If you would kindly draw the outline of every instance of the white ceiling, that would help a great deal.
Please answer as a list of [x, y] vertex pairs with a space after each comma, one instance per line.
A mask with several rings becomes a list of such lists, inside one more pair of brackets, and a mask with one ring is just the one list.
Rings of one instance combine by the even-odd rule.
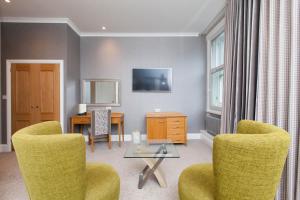
[[[0, 17], [43, 18], [68, 18], [77, 26], [81, 33], [171, 33], [202, 33], [213, 19], [224, 8], [226, 0], [11, 0], [11, 3], [5, 3], [4, 0], [0, 0]], [[102, 25], [107, 27], [106, 31], [101, 30]]]

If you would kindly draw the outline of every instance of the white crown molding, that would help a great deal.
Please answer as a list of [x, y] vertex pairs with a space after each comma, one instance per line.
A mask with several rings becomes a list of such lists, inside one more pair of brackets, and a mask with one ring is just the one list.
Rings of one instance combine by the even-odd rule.
[[73, 22], [73, 21], [68, 18], [40, 18], [22, 17], [2, 17], [0, 21], [2, 22], [19, 23], [62, 23], [67, 24], [79, 35], [81, 35], [81, 33], [79, 29]]
[[81, 36], [81, 32], [77, 25], [71, 20], [72, 19], [67, 18], [67, 24], [80, 36]]
[[83, 37], [198, 37], [199, 35], [199, 33], [123, 33], [105, 32], [101, 33], [87, 32], [82, 32], [81, 35]]
[[204, 31], [203, 31], [201, 35], [207, 35], [219, 22], [223, 20], [225, 21], [225, 8], [223, 8], [211, 21]]
[[43, 18], [25, 17], [1, 17], [1, 22], [8, 22], [25, 23], [67, 23], [69, 19], [67, 18]]
[[194, 32], [180, 33], [130, 33], [125, 33], [105, 32], [81, 32], [79, 28], [77, 26], [71, 19], [67, 18], [42, 18], [22, 17], [0, 17], [0, 22], [21, 23], [64, 23], [69, 25], [79, 36], [84, 37], [198, 37], [199, 33]]

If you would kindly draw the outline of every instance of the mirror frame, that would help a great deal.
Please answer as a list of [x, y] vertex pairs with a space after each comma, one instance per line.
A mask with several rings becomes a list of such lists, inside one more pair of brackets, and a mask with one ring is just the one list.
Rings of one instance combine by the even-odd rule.
[[[82, 79], [81, 90], [81, 102], [86, 104], [88, 106], [109, 106], [114, 107], [121, 106], [120, 97], [120, 80], [118, 79]], [[85, 93], [85, 88], [84, 86], [86, 81], [98, 81], [115, 82], [117, 84], [115, 89], [116, 89], [115, 99], [116, 103], [94, 103], [90, 104], [83, 102]]]

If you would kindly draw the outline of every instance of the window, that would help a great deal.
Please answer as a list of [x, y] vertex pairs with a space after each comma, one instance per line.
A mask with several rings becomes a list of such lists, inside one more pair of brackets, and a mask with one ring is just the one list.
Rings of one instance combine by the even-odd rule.
[[213, 113], [217, 114], [221, 114], [223, 95], [224, 70], [224, 19], [218, 24], [217, 24], [207, 36], [207, 51], [208, 61], [207, 72], [208, 70], [207, 77], [208, 82], [207, 107], [207, 111]]

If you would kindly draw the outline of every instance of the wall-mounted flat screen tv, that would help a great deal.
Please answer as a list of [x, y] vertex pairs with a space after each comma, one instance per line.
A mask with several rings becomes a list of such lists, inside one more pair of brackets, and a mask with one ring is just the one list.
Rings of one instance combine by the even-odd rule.
[[170, 68], [134, 68], [132, 74], [133, 79], [132, 82], [132, 90], [138, 92], [170, 92], [172, 87], [172, 69]]

